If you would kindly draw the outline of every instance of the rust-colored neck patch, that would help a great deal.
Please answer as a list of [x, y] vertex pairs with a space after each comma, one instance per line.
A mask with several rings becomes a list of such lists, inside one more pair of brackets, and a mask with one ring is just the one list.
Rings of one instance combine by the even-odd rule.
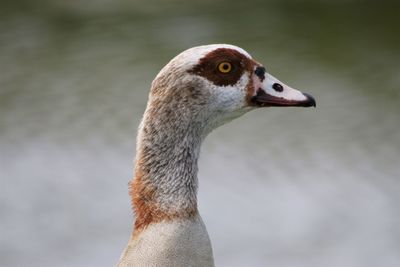
[[[252, 72], [255, 62], [251, 59], [234, 49], [224, 48], [219, 48], [215, 50], [210, 52], [200, 59], [199, 63], [193, 68], [189, 72], [203, 77], [210, 81], [214, 84], [218, 86], [225, 86], [232, 85], [236, 84], [245, 71]], [[219, 63], [227, 62], [231, 64], [232, 68], [230, 72], [224, 73], [218, 70]]]
[[129, 183], [131, 200], [132, 200], [132, 204], [136, 217], [133, 236], [137, 236], [144, 229], [150, 224], [165, 221], [193, 218], [198, 214], [197, 206], [191, 206], [186, 209], [177, 211], [175, 210], [162, 210], [155, 198], [156, 190], [155, 186], [149, 183], [147, 176], [141, 169], [136, 171], [135, 178], [132, 182]]

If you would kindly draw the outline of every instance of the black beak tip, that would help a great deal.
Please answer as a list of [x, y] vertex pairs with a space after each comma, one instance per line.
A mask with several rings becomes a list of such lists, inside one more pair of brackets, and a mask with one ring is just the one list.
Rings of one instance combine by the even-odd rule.
[[316, 102], [314, 98], [314, 97], [309, 94], [305, 93], [303, 93], [307, 98], [305, 102], [304, 103], [304, 107], [316, 107]]

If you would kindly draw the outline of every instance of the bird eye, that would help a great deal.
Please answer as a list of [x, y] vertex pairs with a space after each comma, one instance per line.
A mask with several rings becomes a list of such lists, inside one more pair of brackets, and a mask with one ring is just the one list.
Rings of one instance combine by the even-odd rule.
[[223, 62], [218, 65], [218, 70], [222, 73], [229, 73], [232, 69], [232, 64], [228, 62]]

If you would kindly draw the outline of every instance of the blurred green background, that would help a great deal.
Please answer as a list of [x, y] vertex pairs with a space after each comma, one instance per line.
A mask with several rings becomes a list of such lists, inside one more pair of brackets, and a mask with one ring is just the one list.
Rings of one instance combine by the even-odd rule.
[[213, 43], [229, 43], [241, 46], [266, 66], [268, 71], [289, 85], [311, 94], [317, 99], [317, 109], [273, 108], [254, 111], [212, 133], [204, 143], [200, 163], [199, 207], [212, 241], [217, 266], [336, 267], [400, 266], [400, 119], [400, 4], [396, 1], [294, 1], [202, 1], [197, 3], [184, 1], [130, 1], [126, 0], [64, 1], [3, 1], [0, 7], [0, 266], [111, 266], [116, 263], [130, 235], [133, 220], [127, 186], [132, 175], [136, 130], [145, 107], [150, 83], [157, 73], [170, 59], [183, 50], [198, 45]]

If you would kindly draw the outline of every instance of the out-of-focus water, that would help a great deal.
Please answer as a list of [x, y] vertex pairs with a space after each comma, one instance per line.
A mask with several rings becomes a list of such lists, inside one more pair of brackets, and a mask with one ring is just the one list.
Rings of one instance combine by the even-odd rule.
[[317, 109], [273, 108], [254, 111], [212, 133], [203, 146], [200, 164], [199, 208], [211, 236], [217, 266], [347, 267], [400, 266], [400, 119], [400, 65], [399, 4], [385, 1], [237, 1], [205, 1], [191, 5], [177, 1], [165, 3], [154, 1], [43, 1], [2, 1], [0, 8], [0, 266], [58, 266], [111, 266], [116, 263], [130, 235], [133, 220], [126, 186], [132, 175], [136, 129], [146, 104], [149, 87], [153, 78], [168, 60], [186, 48], [207, 43], [233, 43], [246, 49], [273, 74], [290, 85], [312, 94], [317, 98]]

